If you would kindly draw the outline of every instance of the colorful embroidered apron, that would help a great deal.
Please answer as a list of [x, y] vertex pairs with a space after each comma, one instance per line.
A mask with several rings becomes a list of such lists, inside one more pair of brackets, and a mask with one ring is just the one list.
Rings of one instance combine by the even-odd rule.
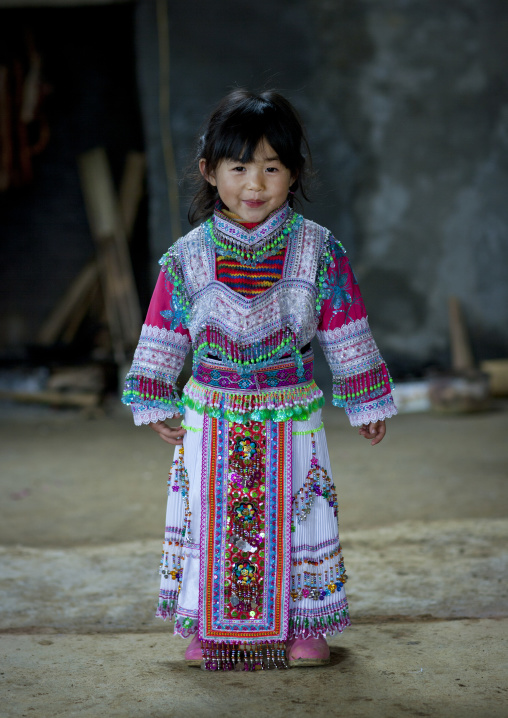
[[203, 427], [203, 463], [201, 509], [201, 551], [199, 636], [203, 643], [206, 667], [210, 669], [228, 668], [223, 664], [236, 662], [232, 652], [245, 651], [245, 663], [253, 669], [261, 667], [261, 643], [264, 647], [265, 661], [281, 659], [280, 651], [287, 638], [289, 614], [291, 560], [287, 548], [291, 540], [292, 483], [291, 450], [291, 422], [254, 422], [239, 424], [205, 416]]

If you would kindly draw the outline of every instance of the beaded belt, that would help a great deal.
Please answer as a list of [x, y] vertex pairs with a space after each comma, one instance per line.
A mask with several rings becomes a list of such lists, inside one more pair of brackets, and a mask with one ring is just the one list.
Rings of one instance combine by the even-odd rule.
[[254, 370], [248, 375], [238, 373], [234, 368], [227, 367], [219, 361], [208, 359], [200, 361], [193, 375], [195, 380], [201, 384], [224, 391], [229, 391], [251, 393], [299, 385], [311, 381], [313, 373], [313, 354], [311, 350], [303, 357], [304, 373], [302, 378], [297, 377], [297, 368], [294, 360], [289, 357], [278, 361], [268, 368], [260, 370]]

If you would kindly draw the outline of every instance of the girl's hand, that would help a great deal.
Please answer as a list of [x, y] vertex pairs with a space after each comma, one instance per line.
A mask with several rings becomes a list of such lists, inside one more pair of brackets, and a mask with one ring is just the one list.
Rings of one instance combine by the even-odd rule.
[[[181, 426], [173, 427], [169, 426], [163, 421], [158, 421], [158, 422], [150, 424], [150, 428], [156, 432], [159, 435], [161, 439], [170, 444], [175, 445], [183, 445], [183, 437], [187, 430]], [[178, 414], [173, 418], [180, 418]]]
[[386, 433], [386, 427], [385, 422], [383, 419], [382, 421], [372, 422], [369, 424], [365, 424], [359, 429], [359, 434], [365, 438], [371, 440], [371, 445], [373, 446], [381, 442], [384, 437]]

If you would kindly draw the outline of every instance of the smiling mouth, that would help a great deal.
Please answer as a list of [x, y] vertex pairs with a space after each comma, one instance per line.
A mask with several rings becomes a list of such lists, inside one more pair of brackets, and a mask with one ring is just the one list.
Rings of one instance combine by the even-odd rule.
[[244, 202], [247, 206], [255, 208], [265, 204], [265, 200], [244, 200]]

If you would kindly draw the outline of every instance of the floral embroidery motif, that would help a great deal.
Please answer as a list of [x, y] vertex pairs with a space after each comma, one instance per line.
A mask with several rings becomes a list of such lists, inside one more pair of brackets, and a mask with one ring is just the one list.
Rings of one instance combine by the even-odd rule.
[[162, 317], [170, 321], [170, 327], [173, 331], [180, 325], [184, 326], [187, 318], [187, 311], [182, 299], [175, 293], [173, 293], [170, 298], [171, 310], [164, 310], [160, 312]]
[[177, 613], [175, 623], [175, 634], [181, 635], [182, 637], [187, 638], [194, 634], [198, 631], [198, 619], [195, 617], [183, 616]]
[[351, 294], [348, 290], [349, 283], [347, 275], [341, 274], [338, 279], [338, 281], [333, 281], [328, 275], [322, 283], [323, 296], [326, 298], [330, 298], [334, 309], [334, 313], [336, 313], [341, 309], [343, 305], [351, 304], [352, 300]]
[[358, 287], [358, 283], [354, 274], [349, 265], [347, 258], [344, 255], [338, 258], [335, 256], [330, 267], [324, 276], [320, 284], [320, 293], [321, 301], [324, 299], [329, 299], [332, 307], [332, 311], [328, 320], [328, 328], [338, 314], [342, 314], [344, 323], [348, 320], [351, 309], [360, 301], [359, 294], [354, 289]]
[[234, 564], [233, 573], [236, 577], [236, 580], [233, 585], [233, 591], [237, 596], [243, 600], [245, 597], [249, 599], [251, 598], [250, 593], [242, 594], [241, 591], [242, 587], [246, 586], [250, 586], [253, 582], [254, 575], [257, 567], [246, 560], [243, 560]]
[[252, 523], [258, 511], [258, 510], [252, 503], [244, 502], [236, 505], [234, 510], [236, 515], [235, 518], [235, 523], [241, 522], [244, 523]]

